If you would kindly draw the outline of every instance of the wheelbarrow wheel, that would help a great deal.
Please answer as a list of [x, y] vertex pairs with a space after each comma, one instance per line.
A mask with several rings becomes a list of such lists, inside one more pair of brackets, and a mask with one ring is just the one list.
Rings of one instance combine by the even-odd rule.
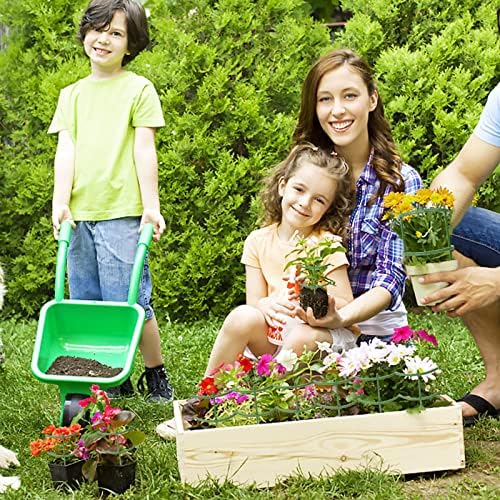
[[83, 409], [79, 405], [80, 400], [87, 399], [88, 395], [80, 394], [68, 394], [65, 399], [63, 413], [63, 426], [68, 426], [76, 415]]

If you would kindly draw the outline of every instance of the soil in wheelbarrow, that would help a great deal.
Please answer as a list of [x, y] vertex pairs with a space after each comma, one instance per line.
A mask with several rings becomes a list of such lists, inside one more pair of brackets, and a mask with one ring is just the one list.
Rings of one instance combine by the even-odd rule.
[[116, 375], [122, 371], [122, 368], [114, 368], [94, 360], [79, 357], [67, 356], [61, 356], [56, 358], [46, 373], [48, 374], [61, 375], [81, 376], [86, 377], [97, 377], [110, 378]]

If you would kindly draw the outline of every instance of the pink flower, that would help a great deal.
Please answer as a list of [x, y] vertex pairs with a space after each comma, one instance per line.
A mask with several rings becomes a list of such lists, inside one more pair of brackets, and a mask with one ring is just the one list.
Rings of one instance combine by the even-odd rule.
[[429, 334], [424, 330], [420, 330], [416, 332], [415, 332], [417, 336], [424, 340], [431, 343], [432, 343], [436, 348], [438, 344], [437, 339], [434, 335], [430, 334]]
[[259, 376], [270, 376], [271, 374], [271, 370], [270, 363], [273, 359], [273, 356], [270, 354], [265, 354], [260, 357], [260, 358], [257, 364], [257, 368], [256, 369]]
[[394, 329], [394, 332], [391, 338], [390, 337], [390, 342], [397, 343], [405, 342], [412, 338], [414, 334], [414, 332], [408, 325], [403, 327], [397, 328]]

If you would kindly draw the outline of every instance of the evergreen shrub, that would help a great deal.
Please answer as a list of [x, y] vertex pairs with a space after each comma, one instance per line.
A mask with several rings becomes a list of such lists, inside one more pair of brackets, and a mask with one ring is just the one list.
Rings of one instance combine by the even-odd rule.
[[[297, 115], [301, 84], [313, 60], [334, 46], [350, 46], [364, 55], [376, 70], [387, 113], [404, 159], [417, 168], [427, 182], [456, 155], [476, 124], [488, 92], [494, 87], [499, 70], [499, 45], [493, 0], [372, 0], [342, 0], [342, 8], [353, 13], [344, 32], [334, 31], [333, 44], [325, 27], [311, 18], [312, 5], [326, 2], [294, 0], [230, 0], [186, 2], [182, 0], [148, 0], [153, 48], [133, 61], [129, 68], [153, 81], [162, 101], [166, 124], [157, 134], [161, 203], [168, 227], [160, 243], [151, 247], [156, 314], [176, 320], [193, 320], [211, 314], [222, 316], [244, 299], [244, 272], [239, 261], [245, 236], [257, 226], [258, 207], [254, 200], [263, 174], [286, 154]], [[88, 0], [26, 0], [22, 2], [0, 0], [0, 22], [9, 27], [8, 47], [0, 53], [0, 240], [0, 257], [7, 275], [8, 292], [5, 313], [36, 317], [42, 305], [53, 297], [56, 245], [52, 237], [50, 216], [56, 137], [46, 134], [61, 88], [88, 74], [89, 64], [75, 38], [77, 23]], [[481, 205], [499, 209], [497, 174], [481, 188]]]
[[[375, 69], [386, 111], [395, 138], [404, 159], [418, 170], [427, 184], [455, 157], [474, 129], [489, 93], [498, 82], [500, 71], [500, 41], [496, 19], [497, 2], [493, 0], [451, 0], [447, 2], [436, 0], [375, 0], [368, 3], [361, 0], [342, 0], [342, 6], [354, 13], [344, 32], [335, 38], [335, 46], [350, 46], [365, 56]], [[500, 175], [496, 172], [479, 190], [479, 205], [495, 210], [500, 210]]]

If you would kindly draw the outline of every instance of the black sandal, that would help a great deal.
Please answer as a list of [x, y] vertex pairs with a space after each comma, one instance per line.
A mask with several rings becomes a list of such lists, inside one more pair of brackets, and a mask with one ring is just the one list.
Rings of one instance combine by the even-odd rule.
[[472, 407], [478, 412], [476, 415], [468, 416], [463, 416], [463, 423], [464, 427], [468, 427], [474, 425], [480, 418], [484, 417], [488, 417], [497, 419], [500, 418], [500, 409], [494, 408], [492, 404], [485, 399], [480, 396], [474, 394], [468, 393], [458, 400], [459, 402], [462, 401], [468, 404]]

